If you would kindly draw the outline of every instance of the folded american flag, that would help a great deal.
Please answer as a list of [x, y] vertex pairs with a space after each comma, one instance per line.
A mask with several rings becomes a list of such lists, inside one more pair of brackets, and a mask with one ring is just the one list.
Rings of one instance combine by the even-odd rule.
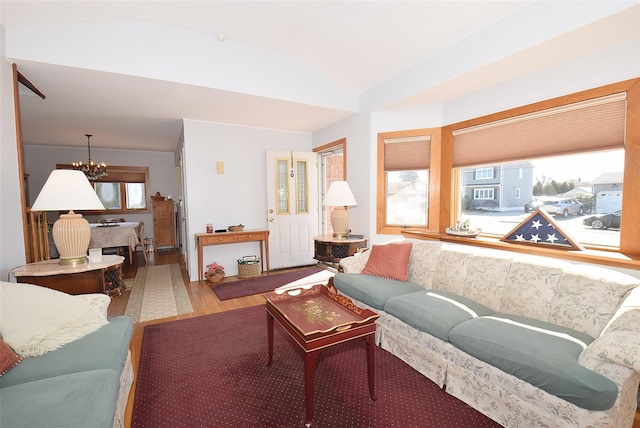
[[578, 244], [565, 232], [556, 224], [550, 216], [541, 210], [537, 210], [514, 229], [503, 237], [502, 241], [514, 243], [518, 243], [534, 245], [551, 246], [560, 248], [581, 250], [583, 248]]

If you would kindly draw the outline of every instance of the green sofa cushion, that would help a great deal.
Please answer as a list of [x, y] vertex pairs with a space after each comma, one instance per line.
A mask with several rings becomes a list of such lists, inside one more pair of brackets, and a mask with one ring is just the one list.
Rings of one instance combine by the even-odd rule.
[[337, 273], [334, 277], [334, 284], [338, 291], [363, 303], [376, 309], [382, 310], [388, 299], [394, 296], [411, 293], [420, 290], [425, 291], [424, 287], [409, 281], [401, 281], [373, 276], [369, 275], [357, 274]]
[[473, 301], [450, 292], [439, 290], [424, 290], [416, 292], [388, 298], [383, 310], [417, 329], [428, 333], [445, 341], [449, 341], [448, 335], [452, 328], [464, 321], [480, 316], [495, 314], [494, 310]]
[[130, 317], [120, 316], [112, 319], [108, 324], [80, 339], [67, 344], [56, 350], [41, 356], [26, 358], [0, 378], [0, 388], [71, 373], [101, 369], [111, 369], [120, 375], [126, 359], [133, 330], [133, 325]]
[[69, 374], [7, 387], [0, 390], [0, 426], [4, 428], [72, 427], [111, 428], [113, 424], [119, 388], [119, 375], [112, 370], [95, 370]]
[[464, 322], [453, 328], [449, 334], [450, 342], [463, 351], [543, 390], [585, 409], [600, 411], [608, 409], [614, 404], [618, 392], [616, 384], [602, 375], [586, 368], [578, 363], [578, 357], [585, 347], [594, 340], [590, 336], [567, 328], [520, 316], [499, 314], [494, 316], [476, 318]]

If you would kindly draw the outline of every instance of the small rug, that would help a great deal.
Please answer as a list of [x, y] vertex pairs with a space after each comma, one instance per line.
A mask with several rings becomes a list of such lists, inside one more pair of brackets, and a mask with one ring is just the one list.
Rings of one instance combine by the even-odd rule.
[[277, 273], [272, 272], [267, 275], [254, 278], [244, 279], [236, 281], [211, 284], [211, 288], [220, 301], [252, 295], [264, 293], [272, 291], [281, 286], [321, 271], [325, 269], [319, 266], [313, 266], [313, 267], [292, 271]]
[[178, 264], [157, 265], [138, 268], [136, 276], [132, 286], [125, 314], [135, 322], [140, 322], [169, 317], [194, 312], [183, 280], [180, 268]]
[[[274, 352], [272, 366], [266, 367], [268, 355], [265, 307], [261, 305], [243, 309], [147, 326], [144, 330], [132, 417], [132, 428], [197, 427], [233, 428], [238, 427], [303, 427], [305, 419], [304, 362], [303, 351], [276, 322], [274, 329]], [[435, 384], [393, 355], [379, 347], [375, 348], [375, 390], [377, 401], [371, 401], [368, 388], [365, 341], [357, 339], [339, 344], [322, 350], [316, 364], [313, 426], [324, 428], [377, 427], [419, 427], [423, 428], [496, 427], [500, 426], [442, 390]]]

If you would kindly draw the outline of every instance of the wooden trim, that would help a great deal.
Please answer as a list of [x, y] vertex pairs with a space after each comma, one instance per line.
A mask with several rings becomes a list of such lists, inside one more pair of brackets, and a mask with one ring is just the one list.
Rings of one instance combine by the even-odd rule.
[[622, 209], [624, 214], [621, 219], [620, 240], [620, 250], [621, 254], [640, 256], [640, 185], [640, 180], [640, 79], [636, 79], [634, 83], [627, 91], [627, 120], [625, 144], [625, 164], [623, 182], [623, 200]]
[[[592, 89], [520, 107], [453, 124], [443, 128], [442, 132], [452, 136], [452, 131], [517, 116], [590, 99], [627, 91], [627, 123], [625, 147], [625, 165], [623, 191], [623, 210], [625, 214], [622, 220], [620, 236], [620, 248], [619, 253], [603, 252], [588, 257], [588, 262], [592, 263], [609, 264], [612, 254], [617, 254], [621, 257], [629, 257], [634, 260], [640, 256], [640, 229], [637, 222], [640, 217], [640, 187], [635, 185], [640, 181], [640, 121], [640, 77]], [[449, 224], [453, 224], [457, 218], [459, 210], [455, 210], [449, 220], [441, 216], [438, 230], [442, 232]], [[446, 165], [442, 165], [442, 175], [451, 175], [453, 169]], [[544, 254], [540, 248], [535, 247], [531, 249], [531, 254]], [[459, 197], [459, 188], [453, 189], [452, 200]], [[640, 264], [632, 263], [630, 267], [634, 269], [640, 269]], [[613, 265], [618, 266], [620, 262], [616, 261]], [[449, 201], [450, 207], [455, 206]], [[510, 245], [509, 249], [516, 251]]]
[[28, 206], [29, 202], [26, 198], [26, 192], [24, 180], [25, 173], [24, 168], [23, 150], [21, 128], [20, 101], [19, 86], [18, 86], [20, 74], [17, 69], [17, 64], [12, 64], [14, 100], [14, 111], [16, 134], [17, 157], [18, 165], [19, 187], [21, 202], [21, 209], [23, 232], [23, 239], [25, 251], [25, 257], [27, 264], [35, 261], [32, 244], [30, 237], [28, 218]]
[[[429, 226], [425, 228], [388, 227], [384, 223], [386, 207], [384, 171], [384, 139], [416, 135], [415, 130], [379, 133], [377, 137], [377, 159], [376, 228], [378, 234], [400, 234], [421, 239], [433, 239], [532, 254], [544, 255], [576, 261], [640, 270], [640, 229], [637, 222], [640, 217], [640, 186], [634, 185], [640, 182], [640, 102], [640, 78], [636, 78], [563, 96], [437, 128], [417, 130], [431, 134], [431, 158], [429, 178]], [[459, 184], [460, 178], [453, 166], [453, 131], [565, 105], [627, 91], [627, 107], [623, 210], [625, 214], [622, 219], [619, 250], [601, 249], [589, 245], [585, 251], [569, 251], [528, 246], [519, 246], [502, 242], [493, 237], [481, 237], [474, 239], [456, 237], [445, 234], [445, 229], [456, 222], [460, 213]]]
[[[430, 188], [429, 223], [429, 230], [444, 233], [446, 228], [451, 224], [452, 210], [455, 194], [453, 186], [454, 178], [452, 174], [453, 152], [453, 138], [451, 132], [445, 132], [445, 129], [441, 128], [432, 135], [432, 151], [434, 146], [438, 149], [438, 154], [432, 153], [432, 159], [439, 158], [437, 174], [432, 174], [438, 177], [439, 181], [439, 187]], [[434, 172], [432, 164], [432, 171]]]
[[337, 140], [318, 147], [312, 149], [313, 152], [318, 153], [326, 152], [341, 146], [343, 154], [343, 180], [347, 181], [347, 141], [346, 137], [341, 139]]
[[572, 251], [542, 247], [530, 246], [514, 244], [503, 242], [496, 238], [480, 236], [476, 238], [459, 237], [442, 233], [433, 233], [414, 231], [404, 231], [402, 234], [407, 238], [426, 240], [434, 240], [478, 247], [503, 250], [526, 254], [543, 256], [585, 263], [636, 270], [640, 270], [640, 257], [632, 256], [627, 256], [617, 253], [596, 250]]
[[[123, 166], [114, 165], [106, 167], [111, 177], [108, 176], [103, 179], [96, 180], [96, 182], [112, 182], [123, 183], [127, 182], [132, 183], [143, 182], [145, 185], [145, 199], [147, 208], [143, 209], [129, 210], [125, 209], [101, 211], [83, 211], [82, 214], [99, 215], [126, 214], [138, 214], [151, 213], [150, 202], [150, 190], [149, 167], [143, 166]], [[56, 169], [73, 169], [73, 164], [56, 164]], [[125, 201], [124, 191], [125, 190], [123, 185], [121, 185], [122, 199], [123, 205]], [[138, 181], [143, 174], [145, 181]], [[114, 174], [117, 177], [114, 179]]]
[[506, 119], [535, 112], [591, 99], [628, 91], [633, 86], [640, 80], [640, 78], [636, 78], [604, 86], [583, 91], [515, 108], [475, 118], [449, 125], [447, 127], [454, 131], [474, 126], [482, 125], [487, 123]]
[[[433, 201], [432, 196], [440, 194], [439, 188], [434, 191], [435, 187], [431, 183], [436, 181], [440, 184], [441, 178], [438, 166], [441, 162], [440, 147], [440, 139], [441, 133], [440, 128], [420, 128], [422, 129], [407, 130], [378, 133], [377, 140], [377, 191], [376, 214], [376, 225], [377, 233], [382, 234], [400, 234], [404, 231], [409, 230], [424, 231], [431, 230], [437, 224], [439, 224], [439, 214], [435, 209], [441, 205], [436, 200], [436, 204], [432, 205]], [[418, 136], [430, 136], [431, 154], [429, 173], [429, 201], [427, 227], [414, 227], [390, 226], [385, 223], [386, 204], [386, 194], [384, 160], [384, 144], [385, 139], [417, 137]], [[435, 168], [435, 178], [432, 169]], [[435, 220], [431, 218], [435, 216]]]
[[18, 71], [16, 69], [17, 73], [17, 78], [18, 82], [22, 84], [41, 98], [44, 99], [47, 97], [34, 85], [23, 75]]

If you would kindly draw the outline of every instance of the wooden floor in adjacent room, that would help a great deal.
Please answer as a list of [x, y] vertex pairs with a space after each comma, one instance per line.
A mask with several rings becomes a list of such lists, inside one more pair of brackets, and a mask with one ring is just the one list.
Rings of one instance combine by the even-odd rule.
[[[264, 304], [264, 299], [261, 294], [223, 301], [220, 301], [211, 290], [208, 280], [202, 281], [190, 282], [186, 270], [183, 257], [179, 251], [167, 250], [160, 250], [148, 255], [148, 259], [146, 263], [141, 252], [134, 254], [132, 264], [127, 258], [123, 265], [123, 275], [125, 279], [135, 278], [138, 267], [142, 266], [178, 263], [181, 267], [183, 277], [194, 311], [193, 313], [157, 320], [148, 321], [134, 324], [133, 336], [130, 347], [134, 372], [137, 376], [144, 327], [148, 325], [232, 310]], [[109, 318], [124, 315], [130, 293], [126, 290], [122, 295], [113, 297], [108, 312]], [[131, 427], [131, 420], [135, 391], [135, 379], [134, 379], [125, 414], [125, 428]], [[640, 410], [637, 411], [633, 428], [640, 428]], [[225, 277], [222, 281], [233, 281], [239, 279], [236, 277]]]
[[[148, 255], [148, 260], [146, 264], [141, 252], [134, 254], [132, 263], [127, 259], [123, 264], [123, 275], [124, 279], [135, 278], [138, 267], [178, 263], [181, 267], [183, 277], [194, 311], [193, 313], [139, 323], [135, 323], [130, 349], [132, 354], [133, 372], [137, 374], [141, 349], [144, 326], [158, 323], [194, 317], [264, 304], [264, 299], [261, 294], [222, 301], [217, 298], [210, 288], [210, 284], [207, 280], [202, 281], [190, 282], [182, 256], [179, 251], [167, 250], [160, 250]], [[107, 313], [110, 318], [120, 315], [124, 315], [129, 297], [129, 290], [113, 298]], [[130, 427], [135, 391], [135, 378], [129, 398], [125, 415], [125, 427]], [[236, 277], [225, 277], [222, 281], [233, 281], [239, 279]]]

